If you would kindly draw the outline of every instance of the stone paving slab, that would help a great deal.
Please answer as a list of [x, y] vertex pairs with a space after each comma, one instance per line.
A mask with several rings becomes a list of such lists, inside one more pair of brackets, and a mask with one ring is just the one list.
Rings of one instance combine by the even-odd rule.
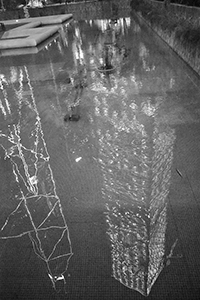
[[[14, 20], [5, 21], [4, 24], [7, 25], [17, 25], [17, 27], [7, 31], [3, 33], [0, 39], [0, 49], [13, 49], [20, 48], [35, 47], [48, 38], [58, 32], [60, 26], [57, 24], [61, 24], [71, 19], [73, 15], [69, 14], [66, 15], [61, 15], [42, 17], [30, 18], [26, 19]], [[45, 25], [53, 25], [54, 26], [48, 26], [42, 27]], [[21, 24], [21, 26], [18, 25]]]
[[21, 24], [33, 22], [40, 21], [42, 25], [59, 24], [60, 24], [69, 20], [73, 17], [72, 14], [64, 14], [60, 15], [54, 15], [50, 16], [36, 17], [29, 18], [17, 19], [3, 21], [6, 27], [6, 25]]
[[26, 29], [19, 31], [9, 31], [5, 33], [5, 37], [3, 34], [1, 41], [0, 39], [0, 49], [16, 48], [31, 47], [35, 47], [40, 43], [49, 37], [54, 34], [59, 30], [59, 26], [52, 26], [49, 28], [45, 28], [41, 27], [37, 28]]

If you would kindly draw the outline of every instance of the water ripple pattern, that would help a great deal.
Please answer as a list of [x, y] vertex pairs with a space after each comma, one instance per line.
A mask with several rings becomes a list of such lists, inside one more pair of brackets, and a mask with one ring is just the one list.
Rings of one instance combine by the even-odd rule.
[[[46, 263], [48, 275], [55, 289], [62, 281], [65, 287], [65, 281], [64, 274], [67, 269], [69, 261], [72, 255], [72, 250], [69, 232], [58, 195], [56, 193], [56, 188], [49, 160], [50, 160], [41, 125], [40, 119], [35, 102], [34, 93], [29, 77], [27, 67], [15, 68], [10, 69], [11, 75], [9, 79], [1, 76], [0, 81], [0, 96], [1, 94], [0, 109], [1, 117], [7, 125], [2, 128], [0, 132], [0, 144], [4, 151], [5, 155], [4, 160], [10, 160], [12, 167], [12, 175], [15, 180], [15, 195], [13, 195], [12, 203], [13, 207], [1, 225], [0, 238], [5, 240], [19, 238], [24, 235], [28, 235], [32, 243], [35, 254]], [[14, 91], [14, 97], [9, 97], [10, 93]]]

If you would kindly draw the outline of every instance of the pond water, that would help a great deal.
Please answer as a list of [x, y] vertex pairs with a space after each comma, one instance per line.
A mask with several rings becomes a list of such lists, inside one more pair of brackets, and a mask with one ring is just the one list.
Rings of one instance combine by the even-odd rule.
[[200, 103], [199, 79], [174, 53], [134, 16], [115, 19], [75, 21], [63, 26], [59, 36], [37, 54], [0, 57], [0, 181], [0, 271], [1, 299], [126, 299], [180, 299], [199, 299], [199, 256], [200, 244], [198, 233], [200, 228], [199, 215], [199, 147], [200, 133], [199, 129]]

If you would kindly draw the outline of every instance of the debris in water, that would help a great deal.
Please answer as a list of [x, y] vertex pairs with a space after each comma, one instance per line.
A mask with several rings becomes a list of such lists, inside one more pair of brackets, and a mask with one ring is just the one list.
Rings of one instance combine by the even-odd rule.
[[80, 117], [81, 116], [77, 114], [73, 114], [71, 115], [67, 114], [66, 116], [65, 114], [64, 120], [65, 122], [70, 121], [77, 121], [75, 122], [79, 121]]
[[180, 177], [183, 177], [182, 173], [176, 168], [176, 172], [178, 173]]

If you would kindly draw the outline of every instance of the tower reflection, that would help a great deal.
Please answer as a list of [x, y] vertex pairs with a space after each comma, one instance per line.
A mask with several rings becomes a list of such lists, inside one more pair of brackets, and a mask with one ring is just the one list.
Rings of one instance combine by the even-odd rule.
[[[51, 167], [49, 162], [50, 158], [46, 144], [34, 93], [27, 66], [21, 67], [12, 67], [10, 76], [1, 75], [0, 82], [0, 93], [2, 100], [0, 104], [0, 112], [2, 123], [0, 134], [0, 146], [4, 152], [4, 159], [9, 161], [11, 168], [9, 185], [11, 186], [9, 193], [6, 197], [7, 215], [0, 220], [0, 239], [4, 240], [13, 239], [17, 239], [27, 235], [32, 243], [33, 249], [36, 255], [45, 263], [48, 275], [55, 290], [60, 291], [60, 286], [65, 291], [66, 283], [64, 275], [67, 270], [69, 261], [73, 254], [68, 229], [59, 198], [56, 192], [56, 187]], [[4, 209], [5, 204], [0, 202], [2, 209]]]
[[[148, 295], [155, 281], [163, 268], [166, 255], [165, 250], [165, 239], [167, 223], [167, 197], [169, 190], [171, 171], [170, 172], [173, 156], [173, 145], [175, 138], [174, 130], [168, 126], [160, 124], [156, 115], [159, 107], [151, 105], [148, 99], [143, 98], [144, 101], [139, 106], [134, 99], [128, 107], [122, 100], [120, 112], [111, 105], [106, 106], [105, 101], [98, 102], [99, 107], [95, 110], [105, 112], [101, 116], [104, 121], [102, 126], [97, 130], [100, 148], [100, 156], [99, 161], [104, 179], [104, 183], [103, 194], [106, 200], [106, 221], [108, 225], [107, 232], [111, 242], [112, 268], [114, 278], [118, 280], [126, 286], [137, 291], [146, 296]], [[158, 97], [156, 99], [157, 104], [163, 100]]]

